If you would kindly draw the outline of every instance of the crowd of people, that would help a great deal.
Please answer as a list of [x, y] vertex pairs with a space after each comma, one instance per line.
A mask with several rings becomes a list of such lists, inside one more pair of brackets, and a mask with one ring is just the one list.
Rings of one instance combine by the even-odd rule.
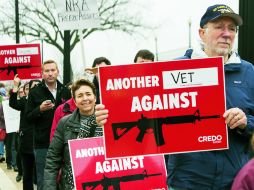
[[[63, 85], [58, 79], [59, 73], [58, 64], [53, 60], [46, 60], [42, 66], [42, 80], [32, 80], [24, 84], [16, 74], [14, 78], [12, 90], [8, 93], [2, 83], [0, 87], [1, 100], [9, 95], [9, 106], [20, 111], [20, 123], [19, 130], [15, 133], [8, 133], [5, 142], [0, 141], [0, 162], [6, 161], [7, 169], [13, 169], [18, 172], [16, 180], [20, 181], [23, 177], [23, 190], [33, 190], [36, 182], [38, 190], [72, 190], [74, 186], [68, 143], [70, 139], [88, 138], [103, 135], [102, 126], [106, 123], [110, 111], [106, 109], [106, 105], [100, 104], [99, 80], [97, 72], [99, 66], [111, 65], [110, 61], [104, 57], [95, 58], [92, 68], [85, 71], [94, 74], [93, 82], [81, 77], [67, 85]], [[188, 49], [184, 55], [178, 59], [190, 59], [222, 56], [224, 61], [226, 100], [227, 109], [223, 116], [228, 127], [228, 134], [229, 148], [225, 150], [204, 151], [200, 152], [166, 155], [168, 177], [167, 182], [169, 190], [238, 190], [242, 189], [247, 190], [254, 189], [254, 159], [250, 160], [251, 145], [254, 152], [254, 137], [251, 138], [254, 128], [254, 74], [254, 68], [252, 64], [244, 60], [232, 49], [239, 26], [243, 23], [242, 18], [226, 5], [212, 5], [206, 10], [200, 21], [200, 27], [198, 31], [202, 42], [200, 49]], [[144, 49], [137, 52], [134, 59], [134, 63], [154, 62], [154, 53]], [[5, 128], [2, 104], [0, 104], [0, 128]], [[4, 156], [4, 143], [6, 153]], [[15, 148], [16, 154], [12, 153]]]

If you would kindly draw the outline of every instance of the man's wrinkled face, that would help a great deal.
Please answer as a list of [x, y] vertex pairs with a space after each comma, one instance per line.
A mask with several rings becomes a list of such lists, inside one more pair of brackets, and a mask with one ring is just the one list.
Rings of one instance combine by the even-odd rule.
[[233, 47], [234, 42], [237, 31], [237, 27], [232, 19], [228, 17], [222, 17], [212, 22], [208, 22], [204, 27], [204, 28], [200, 29], [199, 32], [201, 38], [204, 43], [204, 50], [207, 54], [209, 56], [224, 56], [228, 55], [231, 51]]
[[55, 83], [59, 74], [59, 72], [56, 64], [54, 63], [50, 63], [43, 65], [43, 68], [42, 77], [45, 81], [47, 84], [54, 83]]

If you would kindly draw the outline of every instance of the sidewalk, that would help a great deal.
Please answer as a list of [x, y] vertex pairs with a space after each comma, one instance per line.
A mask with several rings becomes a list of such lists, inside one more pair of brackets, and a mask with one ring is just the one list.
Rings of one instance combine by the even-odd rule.
[[12, 170], [7, 170], [7, 166], [5, 162], [1, 163], [0, 164], [0, 190], [22, 190], [22, 179], [20, 182], [16, 182], [16, 180], [17, 172], [14, 172], [12, 168]]

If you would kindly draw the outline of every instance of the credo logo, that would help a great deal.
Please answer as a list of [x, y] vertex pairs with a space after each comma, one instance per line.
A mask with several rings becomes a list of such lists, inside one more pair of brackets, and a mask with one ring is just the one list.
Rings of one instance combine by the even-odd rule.
[[222, 139], [222, 136], [220, 135], [215, 136], [217, 135], [212, 135], [210, 136], [200, 136], [198, 137], [198, 141], [202, 143], [205, 142], [220, 143], [221, 143]]

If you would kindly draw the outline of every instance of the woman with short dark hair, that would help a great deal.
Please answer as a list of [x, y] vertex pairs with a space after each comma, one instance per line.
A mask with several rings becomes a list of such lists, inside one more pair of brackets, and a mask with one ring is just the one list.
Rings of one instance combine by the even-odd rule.
[[69, 151], [68, 140], [72, 139], [85, 138], [97, 136], [102, 136], [102, 128], [98, 126], [95, 120], [94, 109], [96, 101], [96, 92], [94, 84], [89, 81], [84, 79], [80, 79], [73, 84], [72, 88], [72, 92], [73, 96], [77, 109], [71, 114], [62, 118], [59, 122], [53, 138], [48, 150], [45, 169], [44, 174], [44, 188], [48, 190], [55, 190], [58, 188], [58, 184], [56, 179], [58, 175], [59, 170], [61, 169], [60, 181], [59, 182], [59, 189], [72, 190], [74, 187]]

